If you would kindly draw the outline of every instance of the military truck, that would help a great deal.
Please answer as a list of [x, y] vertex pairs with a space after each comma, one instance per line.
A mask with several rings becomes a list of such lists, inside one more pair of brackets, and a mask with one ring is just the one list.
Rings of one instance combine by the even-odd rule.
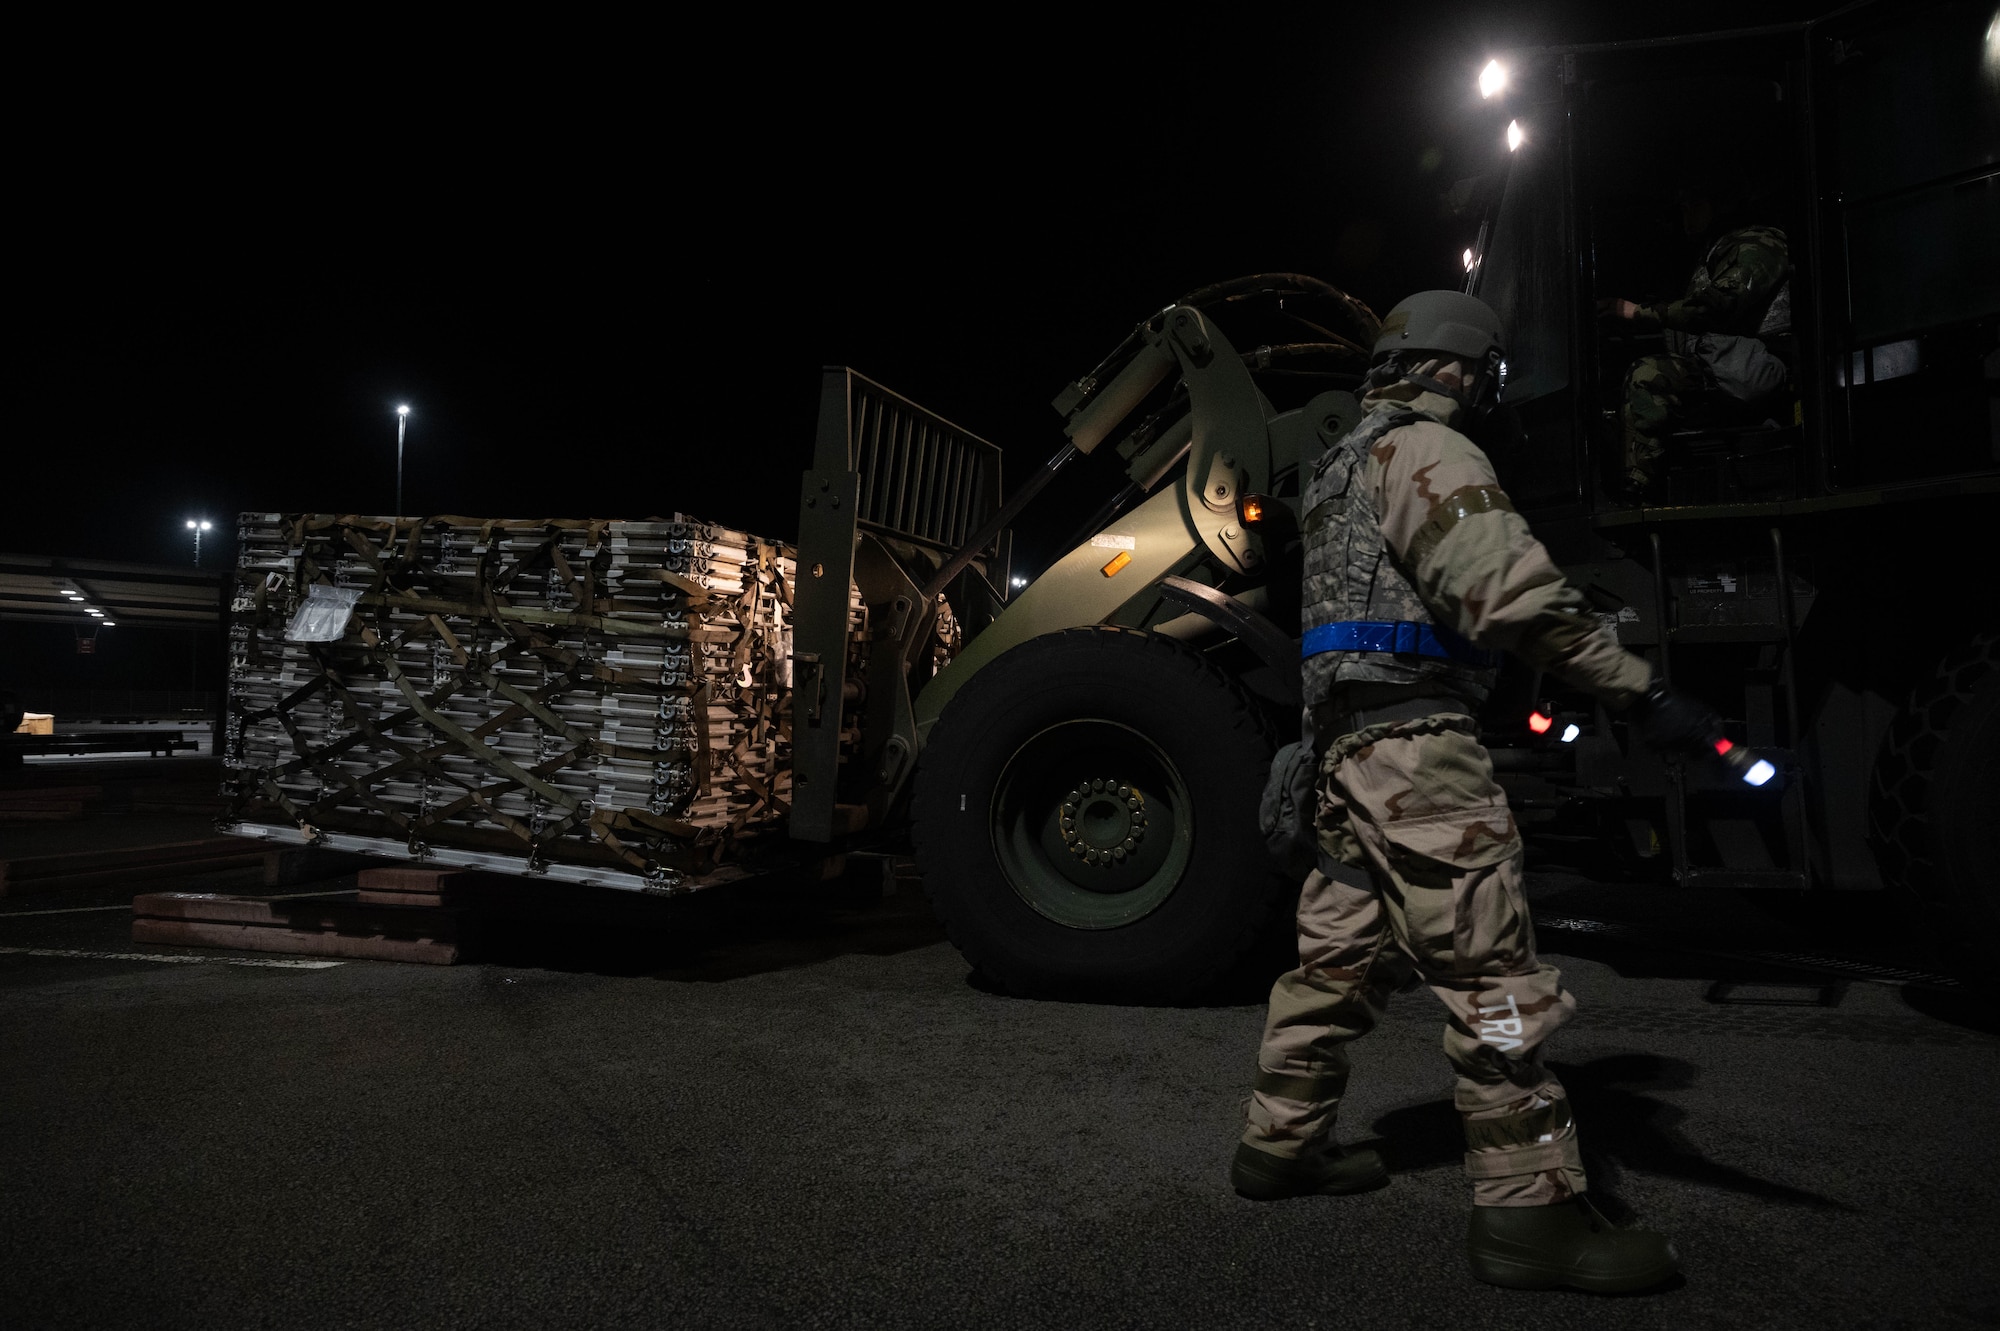
[[[1516, 665], [1505, 672], [1481, 728], [1527, 830], [1615, 848], [1663, 882], [1810, 889], [1904, 886], [1967, 929], [2000, 923], [2000, 557], [1987, 539], [2000, 461], [2000, 20], [1976, 4], [1854, 6], [1819, 22], [1665, 41], [1522, 51], [1501, 57], [1494, 171], [1470, 185], [1465, 285], [1502, 315], [1512, 371], [1483, 436], [1513, 499], [1623, 641], [1726, 715], [1733, 740], [1763, 752], [1782, 777], [1753, 790], [1727, 772], [1662, 763], [1601, 709]], [[801, 495], [794, 637], [792, 840], [842, 846], [909, 821], [927, 888], [956, 945], [991, 978], [1020, 991], [1170, 1000], [1197, 992], [1247, 951], [1297, 890], [1268, 864], [1254, 811], [1274, 745], [1296, 732], [1299, 699], [1298, 498], [1316, 457], [1351, 426], [1375, 315], [1332, 285], [1297, 274], [1260, 274], [1192, 292], [1139, 322], [1102, 362], [1055, 397], [1065, 444], [1002, 505], [998, 449], [846, 367], [825, 371], [817, 446]], [[1695, 419], [1673, 442], [1664, 503], [1616, 499], [1619, 403], [1627, 367], [1648, 345], [1598, 320], [1600, 300], [1678, 294], [1695, 256], [1673, 228], [1677, 167], [1729, 161], [1792, 245], [1791, 402], [1773, 416]], [[1052, 565], [1015, 587], [1006, 533], [1057, 473], [1115, 457], [1121, 483]], [[866, 648], [851, 650], [850, 584], [867, 608]]]
[[[1515, 793], [1531, 808], [1606, 797], [1657, 804], [1674, 881], [1840, 888], [1906, 885], [1967, 926], [2000, 925], [2000, 767], [2000, 554], [1980, 535], [2000, 481], [2000, 39], [2000, 17], [1989, 4], [1857, 5], [1812, 24], [1680, 40], [1516, 53], [1499, 59], [1510, 87], [1489, 128], [1512, 147], [1468, 262], [1468, 287], [1502, 314], [1518, 366], [1490, 442], [1511, 494], [1573, 578], [1662, 672], [1730, 713], [1751, 745], [1775, 751], [1789, 772], [1776, 800], [1711, 773], [1671, 769], [1627, 749], [1606, 716], [1579, 705], [1577, 740], [1513, 753]], [[1773, 340], [1792, 372], [1781, 407], [1694, 419], [1672, 442], [1664, 502], [1633, 507], [1609, 492], [1620, 458], [1617, 417], [1627, 366], [1659, 343], [1594, 316], [1599, 303], [1640, 293], [1676, 297], [1701, 254], [1675, 233], [1691, 187], [1737, 194], [1739, 224], [1779, 225], [1791, 239], [1791, 333]], [[1642, 853], [1656, 832], [1631, 819]]]

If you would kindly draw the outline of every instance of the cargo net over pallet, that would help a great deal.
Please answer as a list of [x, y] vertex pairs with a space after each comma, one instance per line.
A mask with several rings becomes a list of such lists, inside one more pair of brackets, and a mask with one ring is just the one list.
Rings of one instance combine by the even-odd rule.
[[[227, 832], [409, 859], [640, 890], [673, 891], [739, 876], [782, 834], [790, 787], [790, 623], [794, 552], [773, 542], [678, 515], [671, 521], [502, 521], [242, 514], [230, 625], [231, 667], [224, 751]], [[856, 597], [850, 611], [850, 651], [859, 651], [864, 613]]]

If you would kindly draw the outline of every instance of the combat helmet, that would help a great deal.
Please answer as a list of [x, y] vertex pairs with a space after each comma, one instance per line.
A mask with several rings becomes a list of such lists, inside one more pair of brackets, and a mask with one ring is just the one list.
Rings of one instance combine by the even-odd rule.
[[[1383, 320], [1372, 350], [1370, 382], [1389, 382], [1393, 376], [1412, 380], [1460, 400], [1468, 407], [1484, 406], [1495, 400], [1504, 381], [1505, 367], [1500, 319], [1487, 304], [1468, 294], [1450, 289], [1417, 292], [1397, 304]], [[1465, 392], [1452, 390], [1441, 384], [1416, 379], [1407, 372], [1412, 365], [1441, 355], [1460, 361], [1474, 372], [1474, 381]]]

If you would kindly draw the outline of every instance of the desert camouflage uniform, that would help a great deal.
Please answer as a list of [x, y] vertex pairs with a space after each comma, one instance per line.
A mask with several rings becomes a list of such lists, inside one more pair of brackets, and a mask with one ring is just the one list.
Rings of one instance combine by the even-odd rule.
[[[1475, 1203], [1490, 1206], [1546, 1205], [1585, 1189], [1566, 1093], [1538, 1056], [1541, 1043], [1575, 1010], [1555, 968], [1538, 961], [1523, 889], [1521, 840], [1470, 713], [1489, 688], [1492, 674], [1475, 663], [1373, 652], [1332, 652], [1308, 658], [1308, 716], [1319, 752], [1319, 864], [1304, 884], [1298, 918], [1300, 965], [1275, 983], [1243, 1142], [1284, 1159], [1333, 1146], [1332, 1124], [1348, 1078], [1347, 1043], [1373, 1027], [1389, 994], [1414, 972], [1447, 1006], [1446, 1053], [1453, 1065]], [[1618, 646], [1515, 513], [1483, 452], [1450, 427], [1460, 408], [1450, 398], [1398, 382], [1364, 398], [1369, 415], [1323, 461], [1307, 491], [1306, 623], [1390, 619], [1432, 625], [1482, 648], [1513, 651], [1623, 707], [1646, 690], [1650, 667]], [[1405, 717], [1355, 729], [1352, 715], [1387, 703]], [[1462, 380], [1459, 365], [1432, 363], [1416, 369], [1452, 388]]]
[[1641, 308], [1633, 322], [1638, 328], [1665, 330], [1667, 352], [1637, 360], [1628, 373], [1621, 421], [1627, 484], [1642, 489], [1657, 479], [1666, 433], [1689, 418], [1691, 406], [1702, 396], [1719, 393], [1742, 402], [1756, 402], [1783, 388], [1789, 375], [1783, 362], [1771, 351], [1768, 340], [1790, 332], [1789, 251], [1785, 234], [1777, 228], [1757, 226], [1732, 231], [1717, 240], [1693, 275], [1686, 297], [1672, 302]]

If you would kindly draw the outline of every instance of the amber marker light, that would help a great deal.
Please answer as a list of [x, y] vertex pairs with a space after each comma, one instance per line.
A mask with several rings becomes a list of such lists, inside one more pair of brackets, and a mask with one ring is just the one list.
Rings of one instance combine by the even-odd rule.
[[1116, 575], [1132, 562], [1133, 557], [1130, 551], [1121, 551], [1108, 562], [1101, 570], [1103, 575], [1108, 578]]
[[1239, 518], [1245, 526], [1254, 526], [1263, 522], [1266, 511], [1267, 500], [1264, 496], [1255, 494], [1244, 494], [1239, 501]]

